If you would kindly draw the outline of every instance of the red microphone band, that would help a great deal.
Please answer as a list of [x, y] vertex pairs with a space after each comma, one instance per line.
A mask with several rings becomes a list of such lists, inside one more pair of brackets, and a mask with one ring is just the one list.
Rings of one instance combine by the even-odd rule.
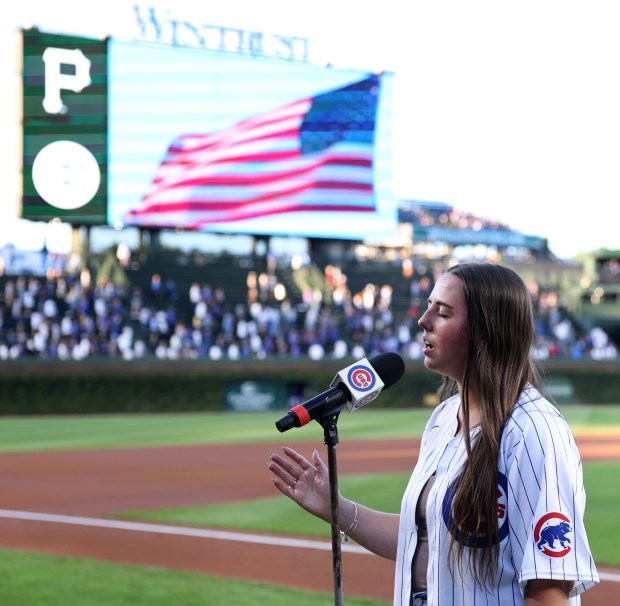
[[311, 421], [311, 417], [308, 411], [302, 403], [290, 409], [290, 412], [294, 414], [299, 420], [301, 426], [303, 426]]

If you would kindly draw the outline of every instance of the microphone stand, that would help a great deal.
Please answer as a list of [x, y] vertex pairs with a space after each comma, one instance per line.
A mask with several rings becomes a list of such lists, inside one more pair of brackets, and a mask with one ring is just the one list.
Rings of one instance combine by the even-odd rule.
[[343, 606], [342, 576], [342, 567], [341, 546], [338, 519], [339, 514], [338, 493], [337, 463], [336, 458], [336, 445], [339, 441], [337, 423], [340, 411], [336, 412], [338, 413], [325, 415], [317, 420], [324, 430], [324, 442], [327, 446], [328, 450], [328, 462], [330, 489], [332, 553], [333, 567], [334, 593], [334, 602], [335, 606]]

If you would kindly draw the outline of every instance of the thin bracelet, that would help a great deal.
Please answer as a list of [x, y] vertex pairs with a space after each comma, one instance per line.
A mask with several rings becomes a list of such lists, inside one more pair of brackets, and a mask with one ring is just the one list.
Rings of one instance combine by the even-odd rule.
[[358, 525], [359, 522], [358, 517], [358, 510], [356, 502], [351, 501], [354, 507], [354, 518], [352, 523], [349, 528], [345, 531], [341, 531], [341, 537], [343, 543], [349, 543], [351, 539], [350, 538], [350, 533], [354, 531]]

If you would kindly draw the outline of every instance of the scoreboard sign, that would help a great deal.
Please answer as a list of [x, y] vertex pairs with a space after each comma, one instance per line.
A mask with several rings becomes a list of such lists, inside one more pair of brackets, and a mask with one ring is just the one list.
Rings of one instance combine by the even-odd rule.
[[23, 37], [23, 218], [37, 220], [49, 220], [57, 217], [74, 224], [105, 224], [107, 220], [107, 184], [108, 98], [107, 41], [41, 33], [36, 30], [25, 30]]
[[337, 69], [266, 57], [152, 43], [51, 34], [32, 29], [23, 31], [23, 219], [46, 221], [56, 218], [75, 225], [110, 225], [116, 228], [179, 229], [236, 234], [298, 236], [357, 240], [396, 233], [397, 209], [392, 190], [392, 76], [353, 69]]

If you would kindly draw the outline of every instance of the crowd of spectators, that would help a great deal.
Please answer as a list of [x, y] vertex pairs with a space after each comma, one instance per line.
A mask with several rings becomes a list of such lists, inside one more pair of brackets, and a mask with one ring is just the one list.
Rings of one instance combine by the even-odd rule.
[[[320, 285], [307, 284], [297, 299], [293, 299], [276, 275], [275, 265], [269, 265], [266, 272], [258, 274], [250, 270], [247, 275], [247, 295], [244, 300], [229, 300], [225, 285], [194, 281], [185, 292], [172, 279], [153, 274], [148, 288], [135, 285], [127, 287], [107, 280], [92, 284], [88, 272], [72, 275], [67, 273], [48, 278], [22, 276], [5, 278], [0, 293], [0, 360], [16, 359], [28, 356], [47, 359], [76, 360], [100, 356], [127, 360], [154, 357], [161, 359], [262, 359], [274, 357], [308, 357], [312, 359], [373, 356], [384, 351], [397, 351], [407, 359], [422, 359], [421, 332], [417, 324], [442, 264], [436, 264], [423, 273], [408, 272], [409, 300], [405, 313], [394, 313], [392, 285], [367, 283], [360, 291], [352, 292], [344, 269], [333, 265], [324, 268]], [[617, 356], [617, 349], [601, 329], [582, 331], [564, 308], [557, 292], [542, 292], [536, 284], [530, 284], [536, 315], [536, 340], [533, 351], [535, 358], [605, 359]], [[308, 270], [308, 260], [298, 271]]]
[[404, 203], [400, 209], [401, 219], [411, 222], [414, 226], [427, 227], [433, 226], [444, 227], [449, 227], [461, 229], [471, 229], [475, 231], [486, 230], [495, 230], [510, 231], [510, 227], [506, 224], [497, 221], [479, 217], [467, 211], [459, 209], [444, 203], [415, 203], [407, 207]]

